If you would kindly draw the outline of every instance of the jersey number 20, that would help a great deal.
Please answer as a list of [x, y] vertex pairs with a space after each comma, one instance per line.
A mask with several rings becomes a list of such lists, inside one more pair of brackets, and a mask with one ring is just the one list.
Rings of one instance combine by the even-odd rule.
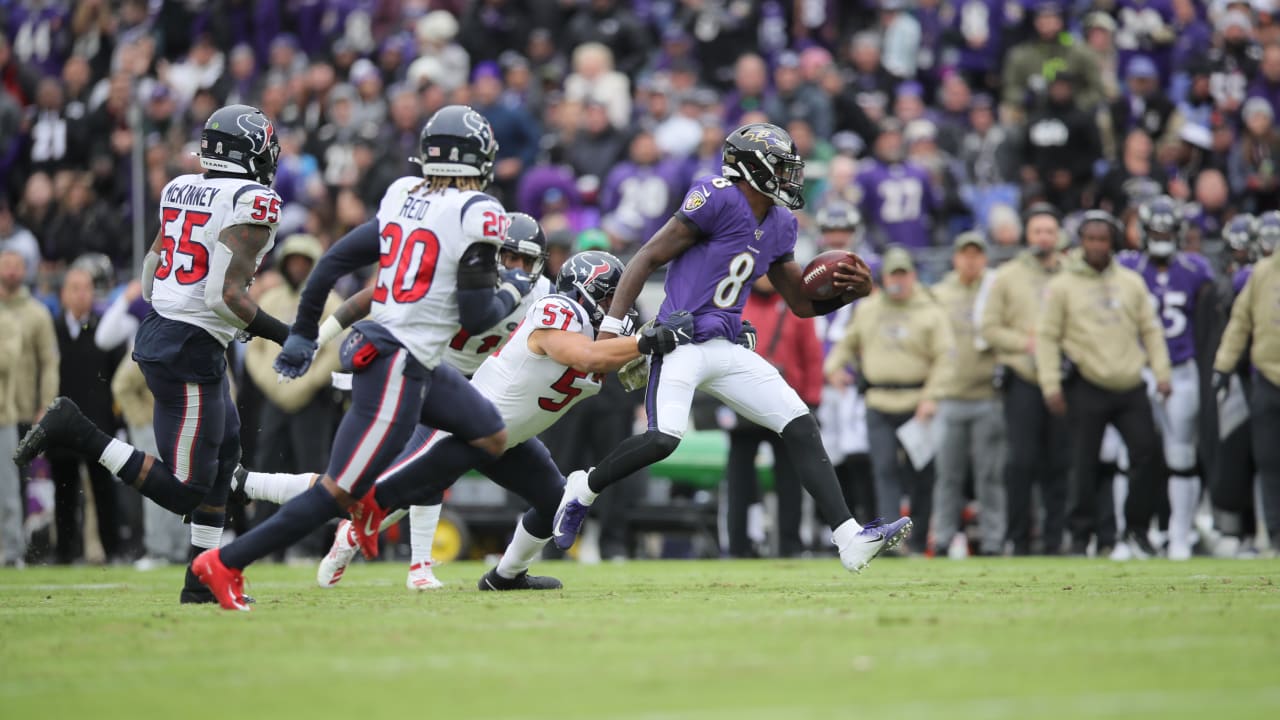
[[424, 228], [416, 228], [406, 236], [402, 227], [397, 223], [389, 223], [383, 229], [380, 237], [381, 243], [380, 267], [377, 282], [373, 294], [373, 301], [385, 303], [389, 295], [398, 303], [411, 303], [419, 300], [428, 292], [433, 279], [440, 250], [439, 240], [433, 232]]

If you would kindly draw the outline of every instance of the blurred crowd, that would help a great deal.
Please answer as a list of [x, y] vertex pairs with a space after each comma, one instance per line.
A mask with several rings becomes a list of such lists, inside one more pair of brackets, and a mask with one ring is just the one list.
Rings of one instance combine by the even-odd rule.
[[[296, 290], [314, 256], [369, 215], [387, 186], [411, 166], [424, 118], [447, 103], [468, 103], [489, 118], [500, 146], [493, 193], [508, 207], [540, 219], [558, 260], [583, 247], [607, 247], [625, 259], [672, 215], [692, 179], [718, 172], [725, 133], [746, 122], [766, 119], [788, 129], [807, 163], [800, 257], [842, 243], [869, 257], [881, 254], [932, 284], [950, 272], [961, 231], [977, 230], [985, 264], [1009, 260], [1028, 242], [1027, 210], [1047, 201], [1061, 215], [1055, 234], [1072, 242], [1080, 212], [1100, 207], [1118, 217], [1129, 247], [1140, 245], [1138, 206], [1166, 192], [1178, 201], [1187, 226], [1186, 249], [1205, 251], [1225, 285], [1234, 260], [1220, 240], [1233, 217], [1279, 207], [1280, 24], [1271, 0], [187, 0], [0, 0], [0, 250], [4, 255], [6, 322], [33, 310], [28, 292], [50, 309], [48, 331], [24, 330], [14, 412], [0, 427], [22, 429], [58, 388], [94, 377], [107, 388], [101, 419], [126, 431], [147, 417], [109, 393], [128, 346], [128, 312], [137, 313], [132, 233], [139, 224], [148, 243], [159, 228], [159, 191], [176, 174], [200, 171], [193, 154], [204, 119], [222, 103], [258, 105], [273, 120], [283, 148], [275, 188], [286, 202], [279, 238], [302, 237], [292, 272], [278, 251], [254, 291]], [[1059, 550], [1042, 536], [1059, 531], [1065, 490], [1051, 485], [1021, 488], [1007, 514], [1014, 551]], [[890, 514], [894, 486], [879, 488], [889, 449], [870, 459], [853, 430], [844, 439], [851, 498], [872, 514]], [[300, 400], [274, 397], [239, 360], [237, 372], [245, 417], [257, 418], [266, 405], [292, 413], [314, 401], [341, 412], [325, 387]], [[809, 368], [801, 381], [814, 404], [856, 406], [857, 390]], [[968, 468], [948, 478], [947, 508], [992, 492], [991, 468]], [[70, 470], [60, 472], [59, 537], [79, 522]], [[97, 524], [107, 556], [125, 554], [111, 528], [130, 527], [98, 504]], [[818, 322], [819, 349], [830, 353], [850, 316]], [[113, 309], [118, 335], [89, 353], [94, 325]], [[1006, 549], [1003, 523], [973, 545], [990, 553]], [[245, 457], [259, 459], [255, 422], [246, 421]], [[782, 328], [767, 299], [757, 303], [763, 325]], [[1228, 286], [1215, 306], [1223, 323], [1233, 292]], [[95, 495], [115, 489], [88, 469]], [[931, 491], [908, 492], [919, 515]], [[6, 499], [0, 525], [11, 526], [14, 510]], [[801, 512], [789, 498], [787, 528]], [[16, 514], [41, 515], [39, 500]], [[857, 220], [820, 223], [823, 213]], [[880, 506], [860, 489], [880, 488]], [[73, 540], [58, 558], [78, 557]], [[6, 530], [5, 560], [16, 559]], [[782, 354], [808, 344], [781, 342]], [[130, 202], [141, 181], [142, 207]]]

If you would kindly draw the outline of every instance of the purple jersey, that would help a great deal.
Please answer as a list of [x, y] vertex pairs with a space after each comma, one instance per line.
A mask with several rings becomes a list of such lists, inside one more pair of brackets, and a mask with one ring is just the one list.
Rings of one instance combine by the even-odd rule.
[[1241, 293], [1251, 276], [1253, 271], [1253, 265], [1247, 265], [1238, 269], [1234, 274], [1232, 280], [1233, 293], [1236, 297]]
[[963, 71], [978, 73], [991, 72], [997, 68], [1002, 49], [1002, 36], [1006, 22], [1006, 0], [962, 0], [956, 4], [951, 26], [958, 32], [960, 39], [956, 52], [955, 64]]
[[669, 218], [678, 197], [678, 189], [681, 185], [681, 168], [677, 162], [665, 161], [651, 166], [642, 166], [629, 162], [619, 163], [609, 174], [602, 189], [600, 206], [603, 213], [617, 213], [621, 218], [640, 227], [639, 242], [648, 241]]
[[13, 53], [22, 61], [39, 69], [44, 76], [57, 78], [61, 75], [63, 65], [71, 49], [73, 38], [70, 31], [70, 5], [65, 2], [18, 2], [9, 9], [7, 34], [10, 38]]
[[792, 256], [797, 236], [797, 219], [788, 209], [776, 206], [770, 209], [763, 222], [757, 222], [745, 196], [728, 180], [717, 175], [696, 180], [688, 192], [676, 217], [694, 228], [701, 236], [698, 242], [670, 263], [665, 283], [666, 297], [658, 313], [659, 322], [678, 310], [687, 310], [695, 316], [695, 342], [721, 337], [736, 341], [741, 329], [741, 313], [751, 286], [775, 262]]
[[1176, 365], [1195, 358], [1194, 325], [1197, 298], [1204, 286], [1213, 282], [1213, 271], [1207, 259], [1196, 253], [1179, 252], [1170, 261], [1166, 269], [1160, 269], [1144, 254], [1134, 251], [1125, 251], [1118, 256], [1119, 263], [1141, 274], [1150, 292], [1157, 314], [1162, 321], [1171, 362]]
[[879, 162], [872, 162], [867, 169], [858, 174], [856, 181], [861, 194], [860, 206], [874, 232], [879, 233], [881, 244], [894, 243], [913, 249], [931, 246], [928, 215], [936, 206], [933, 188], [928, 171], [911, 163], [886, 165]]

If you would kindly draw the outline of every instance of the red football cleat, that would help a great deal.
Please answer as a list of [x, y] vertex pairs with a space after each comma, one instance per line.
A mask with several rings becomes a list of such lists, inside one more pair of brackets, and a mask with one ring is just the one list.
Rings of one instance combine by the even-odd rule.
[[223, 609], [230, 610], [251, 611], [250, 607], [243, 594], [244, 582], [242, 571], [226, 567], [221, 561], [218, 549], [209, 549], [197, 556], [192, 563], [192, 570], [201, 583], [208, 587]]
[[374, 497], [375, 492], [372, 488], [361, 500], [350, 508], [353, 532], [358, 547], [365, 558], [371, 560], [376, 558], [379, 552], [378, 539], [382, 523], [388, 513], [384, 509], [379, 507]]

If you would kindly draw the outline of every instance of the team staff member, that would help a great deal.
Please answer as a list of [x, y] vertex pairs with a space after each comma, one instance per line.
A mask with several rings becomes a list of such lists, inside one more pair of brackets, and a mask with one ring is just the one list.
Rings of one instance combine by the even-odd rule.
[[1256, 262], [1253, 272], [1236, 301], [1214, 361], [1213, 385], [1216, 392], [1222, 393], [1246, 346], [1251, 342], [1250, 359], [1254, 368], [1250, 392], [1250, 418], [1254, 459], [1261, 479], [1262, 515], [1271, 539], [1280, 537], [1280, 446], [1276, 442], [1276, 429], [1280, 424], [1280, 259], [1280, 255], [1274, 254]]
[[[1106, 425], [1113, 424], [1124, 439], [1130, 455], [1130, 487], [1125, 513], [1129, 549], [1137, 556], [1153, 554], [1145, 535], [1163, 489], [1164, 471], [1159, 440], [1142, 372], [1149, 365], [1154, 374], [1158, 393], [1166, 399], [1171, 391], [1171, 367], [1162, 325], [1157, 319], [1142, 277], [1112, 260], [1123, 236], [1119, 222], [1105, 211], [1086, 212], [1079, 231], [1082, 253], [1068, 259], [1063, 272], [1050, 281], [1037, 330], [1036, 362], [1041, 388], [1051, 413], [1068, 418], [1073, 434], [1070, 521], [1074, 544], [1082, 546], [1093, 532], [1097, 477], [1097, 462]], [[1064, 377], [1063, 356], [1069, 359], [1068, 377]]]
[[974, 306], [987, 273], [986, 241], [979, 232], [965, 232], [954, 240], [953, 271], [931, 290], [948, 317], [955, 340], [952, 368], [939, 390], [939, 418], [942, 425], [934, 499], [933, 531], [936, 555], [942, 553], [956, 534], [964, 504], [964, 483], [972, 466], [977, 498], [980, 505], [980, 552], [985, 555], [1002, 554], [1006, 528], [1005, 488], [1004, 484], [1005, 436], [1004, 419], [993, 382], [996, 358], [990, 348], [979, 351]]
[[[933, 463], [917, 471], [899, 450], [896, 430], [914, 417], [922, 421], [932, 420], [937, 410], [937, 400], [954, 343], [950, 325], [944, 312], [924, 288], [919, 288], [911, 255], [901, 247], [891, 247], [883, 257], [883, 289], [859, 303], [848, 331], [828, 356], [823, 367], [831, 384], [841, 388], [852, 381], [847, 366], [856, 366], [866, 388], [868, 435], [879, 516], [896, 517], [904, 489], [910, 497], [911, 513], [917, 517], [930, 518], [933, 488]], [[909, 540], [913, 552], [924, 552], [928, 533], [918, 533]]]
[[1015, 556], [1031, 553], [1032, 485], [1039, 484], [1044, 509], [1044, 553], [1053, 555], [1060, 551], [1065, 521], [1069, 459], [1065, 440], [1069, 433], [1064, 419], [1048, 413], [1039, 385], [1035, 364], [1036, 324], [1048, 284], [1062, 265], [1060, 225], [1057, 209], [1040, 202], [1027, 210], [1025, 221], [1026, 250], [999, 268], [991, 282], [981, 314], [981, 336], [995, 351], [997, 364], [1002, 367], [1003, 399], [1008, 451], [1005, 469], [1008, 534]]

